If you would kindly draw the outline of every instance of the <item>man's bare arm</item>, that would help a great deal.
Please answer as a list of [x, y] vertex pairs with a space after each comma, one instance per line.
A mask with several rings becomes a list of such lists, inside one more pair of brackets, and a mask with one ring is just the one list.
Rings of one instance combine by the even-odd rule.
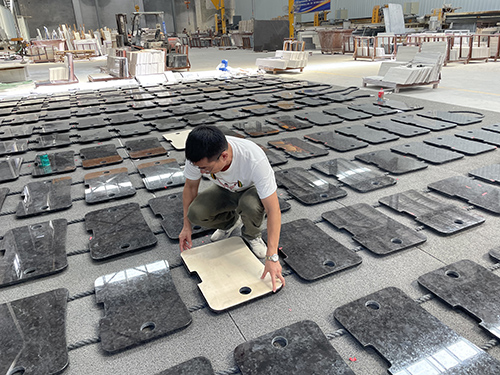
[[192, 233], [192, 226], [187, 216], [187, 213], [190, 205], [198, 194], [198, 189], [200, 184], [200, 180], [194, 180], [186, 179], [183, 191], [183, 227], [179, 236], [179, 242], [180, 250], [183, 251], [192, 248], [192, 241], [191, 237]]

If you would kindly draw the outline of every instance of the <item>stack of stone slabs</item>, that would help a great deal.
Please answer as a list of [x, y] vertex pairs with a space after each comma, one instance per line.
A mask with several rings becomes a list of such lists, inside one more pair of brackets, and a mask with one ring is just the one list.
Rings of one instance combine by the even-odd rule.
[[[183, 150], [177, 150], [162, 136], [167, 133], [194, 129], [188, 121], [180, 121], [183, 128], [158, 130], [153, 123], [160, 120], [144, 115], [156, 109], [161, 118], [177, 118], [172, 110], [180, 105], [209, 108], [198, 113], [217, 114], [216, 99], [204, 96], [204, 91], [216, 87], [232, 96], [238, 91], [249, 90], [247, 99], [260, 95], [258, 89], [285, 91], [285, 83], [296, 84], [298, 80], [273, 77], [247, 77], [230, 81], [195, 81], [166, 85], [133, 85], [65, 92], [0, 100], [2, 141], [28, 140], [28, 149], [19, 154], [2, 156], [3, 160], [17, 158], [17, 163], [0, 163], [0, 186], [5, 197], [0, 212], [0, 271], [7, 264], [15, 271], [13, 256], [29, 239], [31, 248], [50, 249], [49, 222], [66, 219], [66, 241], [62, 245], [59, 231], [57, 254], [64, 250], [67, 257], [67, 267], [50, 267], [50, 274], [40, 274], [45, 268], [25, 267], [16, 283], [0, 286], [0, 326], [2, 330], [0, 345], [8, 345], [14, 354], [0, 358], [0, 368], [29, 367], [29, 363], [12, 362], [20, 349], [19, 331], [11, 323], [8, 303], [62, 288], [68, 289], [69, 299], [64, 325], [69, 365], [62, 369], [64, 374], [112, 373], [157, 374], [201, 355], [207, 358], [215, 371], [237, 371], [233, 352], [240, 345], [288, 327], [284, 338], [290, 342], [299, 332], [293, 330], [293, 323], [310, 320], [318, 325], [342, 360], [355, 373], [386, 373], [388, 365], [375, 352], [363, 349], [354, 336], [346, 335], [340, 322], [332, 319], [334, 310], [388, 287], [397, 287], [413, 300], [430, 293], [415, 282], [423, 275], [466, 258], [487, 269], [497, 262], [487, 254], [500, 240], [498, 214], [476, 207], [473, 214], [484, 218], [484, 223], [447, 237], [419, 225], [412, 217], [378, 205], [379, 198], [412, 189], [463, 209], [469, 205], [465, 202], [428, 189], [428, 185], [455, 176], [467, 176], [469, 172], [495, 163], [497, 150], [438, 165], [426, 163], [427, 167], [396, 176], [397, 183], [382, 190], [374, 190], [363, 193], [345, 187], [347, 195], [336, 200], [328, 200], [310, 206], [290, 197], [284, 188], [278, 188], [278, 195], [292, 207], [281, 215], [284, 224], [301, 219], [312, 221], [317, 228], [361, 260], [360, 264], [305, 281], [282, 260], [286, 285], [278, 292], [219, 313], [213, 313], [197, 286], [199, 280], [195, 274], [191, 275], [181, 260], [178, 241], [167, 236], [161, 225], [161, 220], [147, 204], [151, 199], [182, 193], [182, 184], [149, 191], [137, 166], [175, 158], [181, 169], [185, 162]], [[168, 265], [168, 274], [173, 286], [165, 295], [176, 293], [179, 299], [165, 300], [158, 306], [164, 312], [183, 303], [187, 310], [176, 310], [177, 330], [172, 332], [151, 314], [139, 327], [130, 326], [131, 337], [144, 337], [114, 354], [107, 354], [105, 343], [99, 342], [101, 321], [107, 309], [95, 299], [95, 281], [107, 275], [128, 275], [131, 284], [135, 272], [161, 261]], [[312, 164], [340, 158], [352, 161], [359, 154], [378, 151], [388, 151], [408, 142], [403, 138], [359, 149], [346, 147], [340, 152], [303, 137], [317, 132], [334, 132], [344, 126], [365, 126], [362, 120], [336, 123], [288, 132], [267, 122], [268, 118], [285, 115], [308, 119], [300, 114], [347, 108], [346, 104], [330, 101], [324, 105], [264, 115], [253, 114], [244, 121], [260, 121], [277, 131], [254, 139], [232, 124], [242, 120], [222, 120], [215, 123], [270, 149], [286, 162], [272, 167], [276, 172], [292, 168], [303, 168], [320, 179], [335, 185], [335, 178], [322, 175], [310, 168]], [[322, 219], [322, 213], [365, 203], [380, 213], [425, 236], [427, 241], [413, 247], [385, 255], [375, 255], [353, 240], [348, 232], [337, 228]], [[119, 253], [94, 261], [88, 248], [94, 233], [86, 230], [85, 215], [101, 210], [109, 210], [134, 203], [134, 214], [144, 218], [142, 228], [157, 240], [129, 251], [125, 242]], [[28, 183], [71, 177], [69, 188], [71, 205], [60, 210], [49, 210], [55, 202], [43, 195], [45, 210], [32, 216], [16, 217], [17, 206], [24, 200], [29, 204], [31, 195], [22, 197]], [[124, 167], [136, 194], [93, 203], [85, 202], [85, 175]], [[484, 347], [492, 339], [488, 333], [478, 328], [475, 319], [436, 300], [420, 303], [422, 308], [478, 347]], [[33, 177], [33, 171], [36, 154], [73, 151], [76, 169], [56, 175]], [[326, 155], [311, 158], [295, 159], [268, 144], [291, 136], [326, 150]], [[481, 123], [443, 129], [412, 137], [412, 141], [424, 144], [424, 140], [484, 128], [496, 122], [496, 114], [485, 112]], [[56, 134], [69, 136], [70, 144], [34, 150], [35, 142], [54, 121], [68, 121], [69, 128], [52, 127]], [[411, 112], [418, 118], [430, 122], [417, 114], [432, 111], [474, 110], [393, 95], [392, 99], [424, 108]], [[115, 164], [101, 164], [109, 155], [98, 154], [89, 167], [82, 167], [81, 149], [100, 146], [116, 151]], [[141, 148], [131, 159], [125, 142], [155, 138], [168, 155]], [[146, 296], [154, 290], [147, 288], [136, 294], [124, 292], [133, 301], [126, 311], [132, 313], [148, 306]], [[124, 124], [115, 122], [124, 114], [127, 127], [150, 128], [149, 134], [125, 137], [115, 130]], [[108, 131], [112, 138], [105, 140], [81, 138], [82, 132]], [[193, 247], [209, 244], [210, 231], [193, 236]], [[314, 259], [317, 251], [306, 244], [298, 255], [306, 259]], [[348, 104], [373, 104], [373, 97], [358, 97]], [[35, 319], [52, 319], [37, 310], [25, 312]], [[135, 106], [143, 94], [150, 94], [148, 107]], [[498, 348], [493, 346], [487, 353], [495, 359], [500, 359]], [[199, 102], [185, 103], [183, 99], [191, 95], [199, 95]], [[358, 163], [381, 173], [386, 173], [374, 165], [364, 165], [361, 159]], [[280, 339], [267, 352], [278, 349], [285, 342]], [[392, 121], [397, 115], [381, 115], [380, 120]], [[58, 119], [60, 110], [68, 111], [72, 116]], [[238, 86], [241, 90], [225, 90], [223, 86], [229, 84]], [[167, 106], [162, 104], [165, 98], [180, 99]], [[319, 264], [324, 270], [335, 269], [332, 263]], [[61, 101], [69, 105], [65, 110], [54, 105]], [[367, 332], [377, 332], [378, 326], [366, 326]], [[13, 238], [13, 233], [26, 233], [28, 237]], [[208, 187], [210, 182], [202, 180], [201, 189]], [[297, 84], [297, 89], [286, 89], [297, 93], [303, 85]], [[482, 179], [479, 183], [489, 186], [494, 184]], [[32, 373], [40, 373], [44, 368], [36, 367]]]

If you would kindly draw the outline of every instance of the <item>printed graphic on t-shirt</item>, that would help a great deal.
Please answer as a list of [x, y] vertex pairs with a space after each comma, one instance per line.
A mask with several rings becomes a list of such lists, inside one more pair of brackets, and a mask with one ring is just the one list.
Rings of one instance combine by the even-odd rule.
[[223, 179], [218, 177], [214, 174], [213, 173], [209, 175], [213, 180], [217, 181], [220, 185], [221, 186], [227, 189], [232, 191], [238, 188], [244, 187], [241, 181], [231, 182], [226, 181]]

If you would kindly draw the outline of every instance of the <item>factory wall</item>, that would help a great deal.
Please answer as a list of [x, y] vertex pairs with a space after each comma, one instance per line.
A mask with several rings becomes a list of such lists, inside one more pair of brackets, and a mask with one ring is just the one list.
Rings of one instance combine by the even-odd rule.
[[44, 35], [43, 27], [46, 26], [50, 33], [62, 23], [72, 25], [76, 23], [75, 12], [71, 1], [36, 0], [18, 0], [19, 9], [21, 14], [26, 17], [31, 37], [34, 38], [37, 36], [37, 27], [41, 32]]

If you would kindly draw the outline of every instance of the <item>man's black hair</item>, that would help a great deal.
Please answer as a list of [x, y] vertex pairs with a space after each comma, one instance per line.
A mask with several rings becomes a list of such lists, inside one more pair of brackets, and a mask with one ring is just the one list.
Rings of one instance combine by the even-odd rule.
[[192, 162], [197, 162], [205, 158], [209, 161], [212, 161], [221, 155], [223, 151], [228, 150], [228, 144], [225, 135], [221, 130], [214, 126], [203, 125], [195, 128], [190, 132], [187, 138], [185, 148], [185, 153], [186, 159]]

